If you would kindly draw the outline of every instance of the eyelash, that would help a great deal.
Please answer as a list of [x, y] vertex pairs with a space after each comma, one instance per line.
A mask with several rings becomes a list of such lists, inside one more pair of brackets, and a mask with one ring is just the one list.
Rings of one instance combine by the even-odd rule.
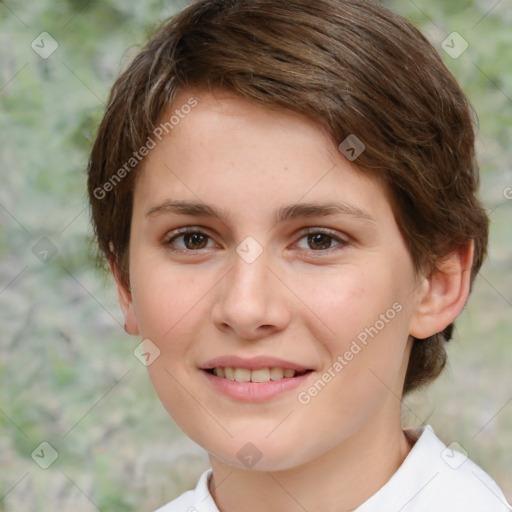
[[[196, 227], [187, 227], [175, 231], [171, 233], [163, 240], [162, 245], [171, 251], [184, 253], [195, 254], [200, 253], [204, 249], [196, 249], [198, 250], [175, 248], [173, 245], [176, 240], [188, 234], [196, 234], [204, 236], [211, 241], [211, 237]], [[314, 249], [302, 249], [308, 252], [317, 255], [320, 253], [330, 253], [334, 250], [338, 250], [342, 249], [349, 244], [349, 241], [334, 234], [330, 230], [323, 228], [308, 228], [302, 234], [298, 241], [299, 241], [312, 235], [322, 234], [327, 236], [338, 244], [331, 248], [316, 250]]]

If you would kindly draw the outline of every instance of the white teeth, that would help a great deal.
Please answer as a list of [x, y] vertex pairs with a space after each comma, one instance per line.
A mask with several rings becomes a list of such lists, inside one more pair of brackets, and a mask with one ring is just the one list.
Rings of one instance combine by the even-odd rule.
[[235, 368], [234, 371], [234, 377], [235, 381], [240, 382], [247, 382], [251, 381], [251, 370], [243, 368]]
[[264, 369], [253, 370], [251, 373], [251, 381], [254, 382], [268, 382], [270, 379], [270, 372], [268, 368], [262, 368]]
[[245, 368], [217, 367], [212, 370], [215, 376], [233, 381], [242, 382], [252, 382], [261, 383], [280, 380], [284, 378], [291, 378], [297, 375], [301, 375], [305, 373], [305, 371], [297, 371], [293, 369], [285, 369], [277, 367], [263, 368], [252, 370]]
[[281, 368], [274, 367], [276, 368], [270, 368], [270, 379], [274, 381], [275, 380], [279, 380], [283, 378], [284, 376], [284, 370]]

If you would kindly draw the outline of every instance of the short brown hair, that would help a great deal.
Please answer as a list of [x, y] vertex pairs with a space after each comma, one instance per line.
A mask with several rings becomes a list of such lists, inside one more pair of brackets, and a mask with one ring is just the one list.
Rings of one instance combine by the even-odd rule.
[[[119, 267], [122, 280], [128, 285], [128, 247], [137, 162], [133, 156], [147, 141], [166, 107], [172, 103], [178, 92], [188, 88], [225, 89], [266, 108], [296, 111], [322, 124], [337, 144], [354, 134], [366, 147], [354, 163], [360, 171], [378, 178], [385, 186], [398, 224], [417, 270], [428, 274], [445, 255], [473, 240], [475, 248], [471, 282], [480, 268], [486, 253], [489, 221], [477, 197], [479, 174], [475, 157], [472, 110], [462, 91], [434, 48], [411, 23], [384, 7], [367, 0], [199, 0], [170, 20], [157, 31], [115, 83], [91, 153], [88, 169], [88, 186], [94, 227], [101, 251]], [[423, 340], [414, 340], [404, 387], [405, 393], [436, 378], [446, 363], [444, 343], [451, 338], [453, 323], [442, 332]]]

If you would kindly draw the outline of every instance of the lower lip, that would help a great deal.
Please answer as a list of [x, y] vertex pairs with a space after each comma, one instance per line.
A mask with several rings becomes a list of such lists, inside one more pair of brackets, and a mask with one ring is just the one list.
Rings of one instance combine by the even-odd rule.
[[291, 378], [283, 378], [279, 380], [260, 383], [248, 382], [238, 382], [216, 376], [204, 370], [201, 370], [214, 389], [225, 395], [238, 400], [252, 402], [259, 402], [271, 399], [294, 389], [301, 385], [314, 372], [308, 372], [302, 375]]

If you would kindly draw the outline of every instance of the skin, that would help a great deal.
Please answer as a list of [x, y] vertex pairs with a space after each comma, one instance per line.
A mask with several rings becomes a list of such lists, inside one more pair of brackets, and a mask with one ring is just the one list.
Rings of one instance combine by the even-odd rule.
[[[386, 483], [412, 448], [400, 424], [401, 396], [412, 336], [424, 338], [442, 330], [460, 313], [468, 294], [472, 246], [448, 256], [430, 276], [418, 276], [394, 218], [388, 199], [381, 185], [367, 177], [342, 155], [336, 144], [317, 123], [290, 112], [271, 112], [224, 92], [182, 91], [172, 107], [180, 107], [193, 93], [199, 104], [148, 155], [135, 187], [130, 246], [130, 289], [117, 278], [119, 295], [128, 332], [153, 341], [161, 355], [147, 368], [156, 391], [165, 408], [184, 432], [208, 451], [214, 475], [209, 487], [220, 511], [280, 511], [353, 510]], [[248, 357], [267, 355], [289, 360], [314, 370], [299, 388], [258, 404], [228, 398], [210, 386], [199, 367], [212, 358], [225, 355]], [[372, 326], [395, 304], [402, 308], [307, 405], [296, 398], [326, 372], [365, 328]], [[275, 213], [283, 206], [305, 203], [343, 202], [352, 212], [275, 221]], [[160, 207], [169, 199], [205, 203], [225, 213], [225, 219], [186, 215]], [[253, 263], [247, 263], [235, 250], [248, 235], [254, 238], [264, 251]], [[247, 442], [255, 446], [262, 458], [250, 469], [236, 455]], [[206, 237], [178, 237], [177, 229], [189, 226]], [[329, 235], [313, 237], [323, 227]], [[169, 118], [171, 107], [161, 118]]]

